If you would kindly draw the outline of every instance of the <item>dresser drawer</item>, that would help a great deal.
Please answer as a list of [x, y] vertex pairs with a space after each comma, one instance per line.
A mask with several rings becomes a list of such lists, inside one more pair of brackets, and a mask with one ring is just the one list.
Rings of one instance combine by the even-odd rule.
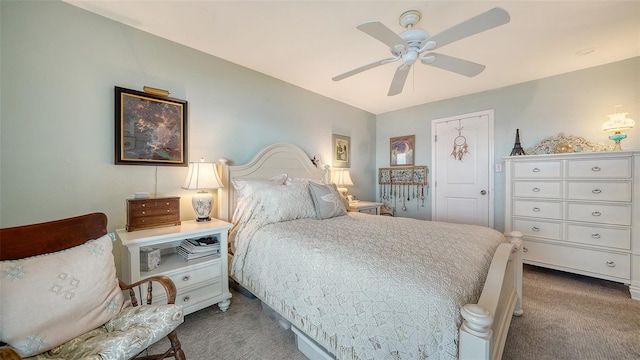
[[196, 306], [203, 301], [207, 301], [218, 296], [222, 294], [223, 290], [222, 281], [220, 280], [211, 284], [195, 289], [187, 291], [178, 291], [176, 297], [175, 304], [182, 305], [186, 313], [191, 313], [188, 308]]
[[567, 241], [593, 245], [603, 246], [628, 250], [630, 249], [631, 232], [629, 228], [616, 228], [598, 227], [574, 224], [567, 224]]
[[522, 219], [513, 218], [513, 230], [520, 231], [525, 235], [556, 240], [562, 240], [562, 227], [561, 223], [540, 220]]
[[514, 186], [513, 196], [523, 197], [546, 198], [560, 198], [562, 191], [562, 183], [559, 181], [543, 182], [545, 181], [515, 181], [513, 186]]
[[567, 203], [567, 219], [574, 221], [593, 222], [614, 225], [624, 225], [629, 226], [631, 223], [631, 205], [617, 205], [593, 203]]
[[615, 201], [631, 201], [631, 181], [615, 182], [616, 181], [608, 182], [603, 181], [599, 182], [585, 182], [571, 181], [567, 183], [567, 198], [574, 200], [592, 200]]
[[131, 217], [127, 226], [128, 231], [134, 231], [134, 230], [152, 227], [166, 225], [180, 225], [180, 214], [169, 214], [167, 215], [161, 215], [151, 216], [153, 215], [135, 216]]
[[569, 160], [567, 175], [570, 178], [631, 178], [631, 158], [604, 158], [603, 159]]
[[525, 200], [514, 200], [513, 215], [518, 216], [522, 216], [553, 219], [562, 219], [562, 203], [559, 201], [547, 201]]
[[198, 265], [178, 272], [167, 274], [167, 275], [174, 283], [178, 290], [200, 285], [201, 282], [209, 281], [213, 278], [219, 278], [222, 273], [220, 256], [216, 258], [212, 258], [212, 261], [198, 264]]
[[561, 175], [561, 163], [558, 159], [557, 161], [550, 161], [538, 162], [534, 161], [530, 162], [517, 162], [513, 164], [513, 178], [559, 178]]
[[569, 270], [578, 270], [582, 272], [594, 273], [616, 278], [625, 281], [630, 281], [630, 255], [628, 254], [586, 249], [556, 244], [552, 244], [525, 240], [523, 247], [523, 260], [565, 268]]

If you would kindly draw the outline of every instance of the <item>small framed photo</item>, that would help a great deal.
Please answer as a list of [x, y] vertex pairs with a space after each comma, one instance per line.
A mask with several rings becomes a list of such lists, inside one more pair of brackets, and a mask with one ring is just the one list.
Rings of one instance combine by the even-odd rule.
[[188, 118], [187, 101], [154, 94], [127, 89], [115, 86], [115, 165], [147, 165], [188, 166], [187, 120]]
[[341, 135], [334, 134], [332, 135], [333, 149], [333, 167], [338, 168], [350, 168], [350, 157], [351, 153], [350, 146], [350, 137]]
[[415, 135], [408, 135], [410, 136], [405, 136], [390, 138], [390, 166], [414, 166], [415, 139]]

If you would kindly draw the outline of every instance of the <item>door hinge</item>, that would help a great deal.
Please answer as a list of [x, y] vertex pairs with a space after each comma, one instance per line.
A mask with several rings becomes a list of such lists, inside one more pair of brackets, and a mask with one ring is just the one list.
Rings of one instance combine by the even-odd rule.
[[434, 135], [434, 142], [437, 142], [437, 135]]

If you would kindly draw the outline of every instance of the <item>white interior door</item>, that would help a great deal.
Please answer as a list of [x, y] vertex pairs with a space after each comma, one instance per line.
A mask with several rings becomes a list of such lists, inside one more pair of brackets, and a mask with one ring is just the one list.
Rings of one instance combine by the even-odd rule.
[[441, 119], [432, 121], [432, 133], [434, 137], [432, 152], [432, 171], [434, 182], [432, 199], [433, 203], [433, 220], [460, 223], [482, 225], [490, 227], [494, 227], [493, 174], [493, 110]]

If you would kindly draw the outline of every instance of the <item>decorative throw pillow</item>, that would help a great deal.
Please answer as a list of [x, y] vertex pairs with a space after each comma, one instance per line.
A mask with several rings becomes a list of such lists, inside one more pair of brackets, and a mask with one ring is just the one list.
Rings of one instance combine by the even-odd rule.
[[326, 219], [338, 216], [346, 215], [347, 211], [335, 184], [321, 185], [310, 181], [309, 185], [316, 213], [316, 217], [319, 219]]
[[[120, 312], [125, 301], [116, 277], [114, 260], [112, 252], [112, 239], [108, 234], [98, 239], [88, 241], [84, 244], [62, 251], [18, 260], [0, 261], [0, 340], [11, 345], [24, 357], [35, 355], [50, 349], [104, 324]], [[1, 241], [12, 241], [10, 238]]]
[[232, 179], [232, 183], [239, 199], [250, 195], [258, 191], [268, 187], [273, 186], [283, 185], [287, 179], [287, 174], [281, 174], [268, 179]]

